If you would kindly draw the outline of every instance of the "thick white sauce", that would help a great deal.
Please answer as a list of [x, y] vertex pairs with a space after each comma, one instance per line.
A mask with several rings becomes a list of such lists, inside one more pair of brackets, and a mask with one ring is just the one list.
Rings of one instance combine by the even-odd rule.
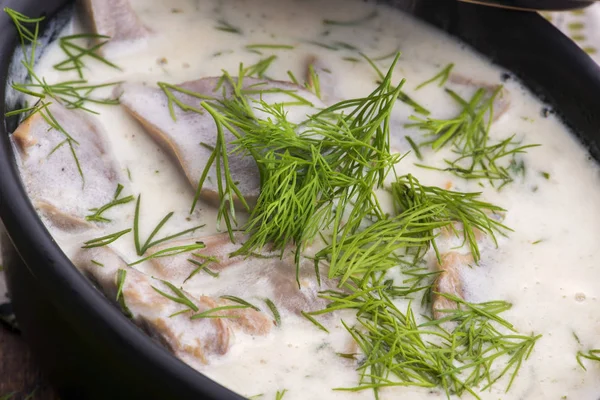
[[[493, 188], [413, 166], [416, 160], [412, 154], [398, 165], [399, 174], [411, 172], [425, 184], [444, 186], [450, 181], [454, 190], [483, 192], [483, 199], [508, 209], [504, 223], [515, 230], [499, 240], [499, 247], [483, 245], [481, 265], [464, 272], [468, 300], [474, 302], [501, 299], [513, 303], [514, 307], [503, 315], [522, 334], [543, 333], [508, 394], [504, 392], [506, 379], [481, 395], [485, 399], [557, 399], [596, 400], [600, 394], [600, 363], [586, 362], [587, 372], [577, 366], [576, 351], [600, 347], [600, 276], [598, 239], [600, 235], [600, 170], [577, 141], [554, 115], [541, 117], [542, 104], [512, 78], [503, 84], [510, 93], [510, 109], [492, 126], [491, 139], [502, 139], [514, 134], [525, 143], [541, 143], [523, 156], [527, 174], [499, 192]], [[455, 63], [454, 71], [475, 81], [499, 85], [503, 71], [453, 39], [390, 8], [357, 1], [190, 0], [136, 1], [131, 2], [143, 22], [154, 33], [149, 39], [131, 46], [115, 46], [107, 49], [107, 57], [122, 68], [121, 72], [90, 61], [85, 75], [93, 84], [116, 80], [153, 84], [160, 80], [175, 84], [208, 76], [219, 76], [223, 70], [235, 72], [240, 62], [249, 65], [270, 54], [278, 55], [268, 74], [270, 78], [288, 80], [286, 70], [303, 77], [307, 58], [313, 54], [325, 60], [337, 80], [336, 96], [344, 99], [367, 95], [375, 86], [376, 75], [366, 62], [347, 62], [342, 57], [357, 57], [357, 53], [347, 50], [332, 51], [306, 42], [349, 43], [374, 59], [399, 49], [403, 53], [395, 72], [395, 81], [406, 78], [405, 90], [438, 118], [452, 117], [458, 109], [435, 83], [415, 91], [416, 86], [435, 75], [446, 64]], [[331, 388], [357, 386], [357, 374], [348, 362], [333, 353], [346, 351], [348, 337], [337, 317], [327, 323], [331, 334], [318, 330], [310, 322], [293, 315], [284, 315], [284, 323], [264, 338], [238, 334], [234, 345], [226, 356], [213, 358], [208, 366], [197, 366], [203, 373], [243, 395], [271, 399], [278, 390], [286, 389], [285, 399], [373, 399], [370, 389], [356, 393], [335, 391]], [[118, 107], [90, 106], [97, 111], [125, 175], [131, 174], [130, 192], [143, 194], [141, 219], [145, 236], [168, 211], [176, 212], [168, 228], [175, 232], [200, 222], [207, 224], [203, 230], [208, 234], [216, 231], [214, 209], [206, 204], [187, 221], [193, 190], [170, 158], [125, 111]], [[57, 71], [51, 67], [65, 56], [54, 43], [43, 57], [36, 71], [50, 83], [76, 78], [72, 74]], [[419, 138], [420, 133], [402, 127], [413, 110], [399, 103], [395, 110], [392, 145], [399, 152], [411, 150], [403, 138], [407, 133]], [[398, 387], [382, 390], [381, 398], [429, 399], [446, 397], [441, 390]], [[106, 233], [132, 226], [134, 204], [129, 204], [106, 213], [117, 221]], [[86, 238], [57, 231], [54, 235], [67, 254], [73, 254]], [[350, 21], [367, 15], [374, 9], [379, 9], [377, 17], [357, 26], [323, 26], [323, 19]], [[271, 43], [295, 45], [295, 50], [263, 50], [263, 56], [245, 50], [246, 44]], [[197, 295], [219, 293], [223, 282], [184, 287]], [[115, 248], [131, 261], [137, 259], [131, 239], [116, 241]], [[425, 163], [441, 166], [446, 153], [424, 150]], [[219, 19], [243, 30], [243, 36], [214, 29]], [[451, 83], [447, 86], [468, 96], [474, 89]], [[65, 29], [65, 34], [81, 29], [75, 20]], [[391, 59], [377, 62], [386, 71]], [[96, 238], [103, 233], [95, 230], [88, 235]], [[344, 321], [352, 321], [352, 315], [344, 315]], [[551, 178], [545, 179], [540, 173], [547, 172]], [[582, 344], [573, 338], [575, 332]]]

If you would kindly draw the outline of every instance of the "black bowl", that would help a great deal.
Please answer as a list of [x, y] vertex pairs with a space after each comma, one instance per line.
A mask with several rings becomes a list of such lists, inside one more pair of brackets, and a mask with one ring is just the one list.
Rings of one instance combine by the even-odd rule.
[[[5, 120], [0, 129], [0, 215], [8, 236], [2, 242], [9, 287], [20, 326], [43, 366], [65, 399], [238, 399], [242, 398], [200, 374], [177, 359], [145, 335], [104, 298], [73, 266], [54, 241], [38, 217], [23, 188], [9, 141], [7, 125]], [[394, 4], [456, 36], [511, 71], [562, 116], [567, 123], [589, 148], [592, 156], [598, 159], [600, 138], [600, 70], [590, 58], [566, 37], [537, 14], [494, 9], [447, 0], [395, 0]], [[6, 113], [5, 85], [10, 60], [16, 45], [15, 31], [8, 17], [2, 12], [0, 22], [0, 115]], [[29, 16], [53, 15], [68, 2], [59, 0], [9, 0], [1, 2], [3, 6], [14, 8]]]

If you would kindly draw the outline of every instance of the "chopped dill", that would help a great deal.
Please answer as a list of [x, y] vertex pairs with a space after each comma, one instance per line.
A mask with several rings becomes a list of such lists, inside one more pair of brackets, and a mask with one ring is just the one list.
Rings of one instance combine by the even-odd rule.
[[[420, 167], [448, 172], [465, 179], [485, 179], [492, 183], [500, 181], [499, 189], [513, 181], [515, 175], [524, 173], [524, 164], [515, 158], [520, 154], [525, 153], [527, 149], [538, 146], [537, 144], [523, 145], [514, 140], [514, 135], [495, 144], [489, 144], [489, 133], [493, 117], [493, 105], [494, 101], [501, 91], [501, 86], [490, 96], [486, 98], [484, 89], [479, 88], [468, 102], [452, 90], [446, 89], [446, 93], [463, 108], [455, 118], [445, 119], [424, 118], [416, 116], [409, 117], [413, 122], [405, 125], [405, 127], [414, 127], [423, 131], [426, 139], [420, 146], [429, 146], [436, 151], [447, 146], [451, 146], [452, 152], [456, 154], [457, 158], [453, 160], [444, 160], [447, 168], [439, 168], [418, 164]], [[507, 166], [501, 163], [505, 158], [509, 160]]]
[[[154, 238], [173, 215], [174, 213], [170, 212], [159, 222], [143, 244], [140, 242], [139, 225], [139, 220], [141, 196], [139, 194], [136, 203], [133, 225], [133, 231], [135, 248], [138, 255], [141, 256], [145, 254], [147, 250], [155, 246], [192, 232], [204, 226], [204, 225], [196, 226], [164, 237], [160, 239], [153, 240]], [[197, 244], [184, 246], [179, 246], [168, 249], [164, 249], [159, 252], [155, 253], [151, 256], [133, 263], [136, 264], [150, 258], [163, 257], [174, 252], [177, 254], [187, 251], [192, 251], [195, 249], [205, 247], [201, 242]]]
[[194, 253], [191, 255], [202, 259], [205, 261], [200, 262], [194, 259], [188, 259], [187, 261], [196, 266], [196, 267], [188, 276], [184, 281], [184, 284], [193, 277], [200, 272], [203, 271], [214, 278], [218, 278], [220, 273], [209, 270], [208, 265], [218, 260], [214, 257], [207, 257], [197, 253]]
[[301, 311], [301, 315], [302, 315], [308, 320], [312, 323], [319, 329], [324, 331], [327, 333], [329, 333], [329, 331], [310, 314], [304, 311]]
[[240, 35], [243, 33], [241, 29], [236, 27], [232, 25], [226, 21], [222, 19], [218, 21], [218, 25], [214, 27], [217, 30]]
[[97, 261], [93, 259], [92, 258], [91, 262], [96, 265], [100, 267], [104, 267], [104, 264]]
[[270, 299], [267, 298], [263, 300], [267, 306], [270, 310], [273, 315], [276, 327], [277, 326], [281, 326], [281, 319], [280, 314], [276, 306], [275, 305]]
[[125, 299], [123, 292], [123, 288], [124, 286], [127, 273], [127, 270], [123, 269], [118, 269], [116, 277], [117, 292], [116, 296], [116, 300], [120, 306], [123, 312], [128, 318], [132, 318], [133, 316], [126, 304]]
[[230, 295], [223, 295], [219, 298], [231, 301], [248, 307], [253, 309], [257, 311], [261, 311], [258, 307], [238, 297]]
[[187, 297], [183, 291], [175, 286], [171, 283], [162, 279], [161, 282], [167, 286], [171, 291], [175, 295], [170, 295], [153, 286], [152, 287], [156, 292], [168, 299], [172, 301], [186, 306], [190, 310], [196, 312], [200, 309]]
[[97, 238], [86, 241], [82, 247], [87, 249], [89, 248], [102, 247], [112, 243], [131, 231], [131, 229], [126, 229], [121, 231], [110, 234]]
[[416, 87], [416, 91], [417, 90], [425, 86], [438, 80], [439, 80], [438, 85], [440, 87], [441, 87], [445, 84], [448, 79], [451, 72], [454, 66], [454, 63], [450, 63], [441, 70], [440, 72], [430, 79], [422, 83]]
[[[53, 66], [57, 71], [67, 71], [76, 70], [80, 79], [83, 79], [83, 68], [86, 66], [82, 59], [88, 57], [115, 69], [120, 69], [118, 66], [98, 54], [98, 51], [109, 42], [110, 37], [105, 35], [83, 33], [73, 35], [60, 37], [58, 41], [59, 46], [66, 56], [67, 59], [58, 63]], [[98, 43], [88, 48], [78, 44], [81, 41], [97, 41]]]
[[238, 309], [246, 309], [251, 307], [245, 305], [227, 305], [213, 308], [193, 315], [190, 319], [195, 320], [193, 319], [212, 318], [238, 318], [235, 315], [217, 314], [214, 313], [218, 313], [221, 311], [233, 310]]
[[290, 50], [295, 48], [296, 47], [292, 45], [278, 44], [252, 44], [250, 45], [246, 45], [245, 48], [248, 49], [253, 49], [258, 50], [263, 49], [280, 50], [278, 49], [285, 50]]
[[275, 400], [282, 400], [287, 391], [287, 389], [284, 389], [280, 391], [278, 390], [276, 393]]
[[592, 349], [585, 353], [579, 350], [576, 356], [576, 360], [583, 370], [587, 370], [583, 363], [582, 359], [585, 359], [597, 362], [600, 362], [600, 349]]
[[85, 217], [86, 221], [106, 222], [110, 222], [111, 220], [107, 218], [102, 216], [103, 213], [112, 208], [119, 205], [126, 204], [134, 200], [134, 196], [131, 195], [129, 196], [119, 198], [120, 195], [124, 187], [120, 184], [118, 184], [114, 195], [112, 200], [108, 203], [98, 208], [95, 208], [88, 210], [95, 213]]
[[549, 180], [551, 176], [548, 172], [541, 171], [543, 172], [539, 173], [541, 174], [541, 176], [547, 180]]

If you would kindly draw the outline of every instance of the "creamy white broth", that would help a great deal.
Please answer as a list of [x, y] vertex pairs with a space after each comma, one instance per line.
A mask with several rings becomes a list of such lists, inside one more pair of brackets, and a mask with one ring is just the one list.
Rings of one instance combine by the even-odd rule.
[[[510, 109], [492, 125], [491, 138], [496, 141], [514, 135], [525, 144], [542, 144], [523, 155], [527, 173], [499, 191], [487, 184], [459, 179], [450, 174], [416, 167], [414, 154], [410, 154], [396, 167], [399, 175], [411, 172], [423, 183], [465, 192], [482, 191], [482, 198], [507, 210], [503, 223], [515, 230], [498, 239], [498, 248], [489, 240], [481, 241], [481, 265], [462, 270], [467, 301], [507, 300], [514, 308], [502, 314], [521, 334], [543, 334], [507, 394], [505, 378], [480, 395], [484, 398], [520, 399], [539, 398], [596, 399], [600, 394], [600, 364], [585, 361], [587, 372], [576, 363], [576, 352], [600, 347], [599, 268], [594, 264], [600, 253], [595, 239], [600, 237], [600, 214], [595, 210], [600, 201], [599, 169], [578, 141], [553, 114], [541, 117], [542, 104], [515, 80], [500, 81], [504, 71], [446, 35], [388, 7], [355, 1], [273, 1], [269, 0], [191, 1], [135, 1], [131, 4], [152, 35], [136, 43], [108, 45], [105, 56], [121, 68], [121, 72], [90, 60], [85, 75], [93, 84], [115, 81], [141, 82], [153, 87], [159, 80], [173, 84], [236, 71], [240, 62], [249, 65], [273, 53], [277, 58], [268, 71], [268, 77], [288, 81], [287, 70], [303, 80], [308, 56], [317, 56], [327, 63], [336, 81], [335, 96], [342, 98], [364, 97], [374, 89], [377, 75], [365, 61], [349, 62], [343, 57], [359, 57], [355, 51], [327, 49], [307, 42], [352, 44], [373, 59], [400, 50], [402, 55], [394, 73], [394, 82], [406, 77], [404, 90], [437, 118], [454, 117], [458, 108], [435, 82], [415, 91], [416, 87], [439, 72], [447, 63], [454, 63], [454, 72], [479, 83], [502, 84], [510, 94]], [[331, 398], [374, 399], [371, 389], [355, 392], [331, 390], [359, 384], [355, 365], [334, 353], [348, 353], [349, 337], [339, 320], [352, 324], [353, 316], [349, 313], [337, 314], [320, 320], [331, 332], [325, 333], [303, 318], [282, 310], [283, 323], [264, 337], [236, 333], [234, 344], [226, 355], [211, 358], [208, 366], [191, 359], [184, 360], [203, 373], [242, 395], [274, 399], [276, 391], [287, 390], [284, 399]], [[123, 108], [91, 105], [107, 134], [114, 154], [121, 167], [131, 194], [142, 193], [141, 232], [145, 238], [167, 212], [175, 212], [164, 233], [171, 233], [200, 224], [206, 224], [197, 233], [211, 234], [217, 232], [215, 208], [205, 203], [190, 216], [189, 211], [194, 191], [172, 159]], [[77, 235], [49, 227], [67, 255], [74, 255], [85, 240], [132, 226], [134, 203], [110, 210], [106, 215], [115, 221], [108, 226]], [[411, 149], [403, 136], [421, 137], [421, 132], [403, 126], [415, 111], [399, 102], [393, 116], [391, 147], [403, 154]], [[183, 288], [194, 295], [219, 295], [231, 292], [236, 280], [235, 268], [213, 280], [193, 280]], [[52, 83], [76, 78], [76, 74], [56, 71], [53, 66], [65, 57], [56, 44], [51, 44], [39, 63], [36, 72]], [[381, 390], [381, 398], [445, 398], [443, 389], [395, 387]], [[131, 238], [126, 237], [111, 244], [128, 261], [138, 260]], [[245, 46], [260, 43], [295, 45], [294, 50], [262, 50], [262, 56], [248, 51]], [[436, 152], [423, 148], [424, 164], [440, 166], [450, 154], [448, 150]], [[323, 25], [323, 19], [349, 21], [369, 15], [376, 8], [377, 16], [357, 26]], [[234, 294], [251, 301], [266, 295], [254, 286]], [[221, 19], [242, 30], [243, 36], [215, 29]], [[448, 82], [446, 86], [468, 97], [475, 88]], [[81, 24], [75, 19], [65, 29], [64, 35], [81, 31]], [[440, 243], [442, 252], [461, 244], [459, 239]], [[386, 72], [391, 58], [376, 62]], [[398, 299], [397, 306], [405, 310], [409, 301]], [[149, 271], [146, 263], [135, 265], [140, 271]], [[382, 191], [382, 202], [389, 201]], [[415, 307], [416, 313], [428, 311]]]

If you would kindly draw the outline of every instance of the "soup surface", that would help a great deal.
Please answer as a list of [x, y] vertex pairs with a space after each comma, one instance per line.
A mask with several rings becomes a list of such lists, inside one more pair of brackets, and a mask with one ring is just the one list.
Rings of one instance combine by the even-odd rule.
[[[137, 324], [191, 366], [239, 394], [256, 399], [374, 399], [410, 398], [561, 399], [597, 399], [600, 394], [600, 340], [599, 286], [600, 184], [597, 164], [554, 114], [509, 74], [454, 39], [390, 7], [362, 1], [182, 0], [131, 1], [131, 9], [126, 2], [84, 2], [83, 16], [73, 16], [37, 61], [29, 90], [45, 95], [13, 135], [24, 183], [40, 215], [63, 250], [86, 275]], [[73, 36], [91, 30], [111, 37]], [[356, 176], [360, 182], [343, 183]]]

